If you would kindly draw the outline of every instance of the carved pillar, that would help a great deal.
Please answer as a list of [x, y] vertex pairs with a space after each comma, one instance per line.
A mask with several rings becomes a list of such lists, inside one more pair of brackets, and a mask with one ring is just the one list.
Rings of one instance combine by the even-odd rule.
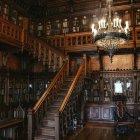
[[137, 70], [137, 57], [136, 48], [134, 48], [134, 65], [133, 69], [136, 70]]
[[103, 70], [103, 56], [101, 51], [99, 49], [99, 60], [100, 66], [100, 70]]
[[100, 73], [100, 91], [99, 89], [100, 95], [100, 102], [103, 102], [104, 100], [104, 86], [103, 79], [103, 75], [104, 74]]
[[138, 98], [137, 87], [137, 77], [135, 72], [134, 74], [134, 83], [133, 81], [134, 87], [134, 91], [133, 89], [134, 96], [133, 94], [134, 98], [134, 102], [137, 103], [138, 102]]

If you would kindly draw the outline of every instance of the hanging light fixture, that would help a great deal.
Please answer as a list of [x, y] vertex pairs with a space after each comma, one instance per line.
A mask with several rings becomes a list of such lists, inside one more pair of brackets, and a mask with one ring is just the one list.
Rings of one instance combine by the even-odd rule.
[[117, 15], [113, 20], [111, 13], [111, 6], [113, 2], [113, 0], [107, 0], [108, 10], [108, 17], [106, 18], [105, 16], [101, 19], [98, 21], [98, 25], [94, 24], [92, 24], [92, 28], [93, 40], [94, 44], [98, 46], [103, 48], [109, 52], [109, 55], [112, 63], [112, 57], [115, 50], [121, 45], [125, 44], [127, 42], [129, 33], [129, 26], [128, 21], [125, 21], [125, 26], [123, 29], [122, 25], [122, 21]]

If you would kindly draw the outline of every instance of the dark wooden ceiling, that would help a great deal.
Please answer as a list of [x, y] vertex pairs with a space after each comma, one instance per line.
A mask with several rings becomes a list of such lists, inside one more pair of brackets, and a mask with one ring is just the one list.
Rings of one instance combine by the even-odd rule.
[[[59, 14], [59, 15], [63, 13], [63, 14], [70, 13], [79, 13], [85, 11], [92, 11], [92, 10], [100, 7], [104, 7], [106, 3], [106, 0], [18, 0], [16, 1], [20, 1], [20, 5], [24, 4], [26, 8], [26, 9], [30, 15], [38, 18], [41, 17], [45, 17]], [[114, 4], [117, 3], [119, 3], [117, 4], [127, 2], [130, 0], [114, 0]]]

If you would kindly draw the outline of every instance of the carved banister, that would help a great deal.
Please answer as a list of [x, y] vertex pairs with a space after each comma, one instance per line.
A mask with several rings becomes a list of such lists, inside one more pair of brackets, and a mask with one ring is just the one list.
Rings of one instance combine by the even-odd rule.
[[85, 71], [86, 65], [85, 67], [86, 63], [86, 59], [87, 58], [83, 57], [83, 61], [80, 66], [76, 75], [67, 93], [59, 109], [59, 124], [60, 128], [59, 133], [59, 138], [60, 140], [65, 138], [64, 137], [70, 132], [68, 132], [70, 127], [73, 127], [68, 125], [70, 125], [70, 122], [72, 122], [74, 118], [74, 115], [80, 111], [82, 106], [83, 95], [82, 92], [84, 84], [84, 78], [86, 75], [85, 76], [86, 69]]
[[18, 26], [9, 21], [5, 20], [1, 17], [0, 18], [0, 36], [1, 36], [0, 40], [4, 42], [5, 41], [8, 43], [18, 47], [21, 46], [22, 40], [22, 28], [21, 28]]
[[[59, 80], [60, 76], [64, 76], [64, 72], [66, 75], [65, 70], [67, 71], [66, 67], [67, 65], [67, 63], [64, 63], [60, 70], [55, 77], [47, 89], [44, 93], [40, 98], [33, 108], [33, 112], [35, 113], [41, 105], [42, 103], [48, 95], [54, 86], [58, 81], [58, 78]], [[61, 82], [64, 82], [64, 79], [62, 79], [63, 81]]]
[[[56, 98], [57, 100], [57, 95], [58, 91], [68, 75], [67, 74], [67, 66], [68, 62], [66, 61], [62, 66], [58, 73], [57, 74], [54, 78], [51, 83], [46, 90], [42, 95], [33, 108], [28, 110], [28, 140], [32, 140], [34, 136], [35, 135], [38, 128], [42, 119], [43, 119], [50, 106], [50, 105], [54, 104], [55, 100]], [[56, 116], [56, 120], [59, 120], [58, 117], [59, 116]]]
[[78, 81], [80, 77], [83, 73], [84, 72], [85, 72], [84, 68], [85, 70], [85, 66], [86, 62], [84, 61], [87, 59], [83, 59], [83, 60], [82, 64], [81, 64], [79, 69], [70, 87], [67, 93], [67, 94], [64, 99], [59, 110], [59, 112], [63, 112], [64, 109], [73, 91], [76, 85], [76, 84]]

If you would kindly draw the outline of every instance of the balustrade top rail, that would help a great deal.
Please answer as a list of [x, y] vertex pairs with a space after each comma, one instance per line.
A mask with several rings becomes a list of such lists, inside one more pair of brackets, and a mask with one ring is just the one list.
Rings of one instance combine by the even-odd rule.
[[66, 95], [59, 109], [59, 112], [63, 112], [64, 109], [73, 91], [75, 86], [76, 86], [76, 82], [77, 83], [82, 72], [85, 67], [85, 61], [86, 61], [84, 58], [82, 63], [83, 64], [81, 64], [79, 69], [70, 87], [67, 94]]
[[46, 40], [40, 39], [41, 38], [35, 36], [31, 36], [28, 31], [26, 31], [19, 26], [18, 26], [7, 20], [3, 19], [4, 18], [0, 16], [0, 39], [1, 41], [10, 45], [15, 46], [19, 48], [23, 51], [23, 49], [24, 49], [30, 52], [31, 53], [36, 53], [36, 56], [38, 56], [40, 52], [40, 50], [43, 52], [45, 52], [44, 49], [45, 48], [49, 49], [63, 57], [64, 57], [64, 53], [61, 51], [55, 48], [55, 49], [50, 46], [46, 43]]
[[50, 92], [57, 82], [60, 77], [61, 77], [63, 72], [66, 70], [67, 62], [65, 62], [57, 74], [54, 78], [50, 85], [49, 86], [46, 90], [42, 95], [33, 108], [32, 112], [33, 110], [33, 113], [37, 112], [39, 108], [43, 102], [50, 93]]
[[22, 28], [21, 28], [18, 26], [14, 24], [9, 21], [6, 20], [1, 17], [0, 18], [0, 30], [1, 40], [3, 41], [7, 40], [5, 41], [8, 42], [10, 44], [18, 46], [21, 46], [22, 40]]
[[12, 120], [7, 120], [2, 122], [1, 124], [0, 122], [0, 129], [2, 129], [14, 126], [15, 125], [17, 125], [23, 122], [23, 119], [10, 119]]

